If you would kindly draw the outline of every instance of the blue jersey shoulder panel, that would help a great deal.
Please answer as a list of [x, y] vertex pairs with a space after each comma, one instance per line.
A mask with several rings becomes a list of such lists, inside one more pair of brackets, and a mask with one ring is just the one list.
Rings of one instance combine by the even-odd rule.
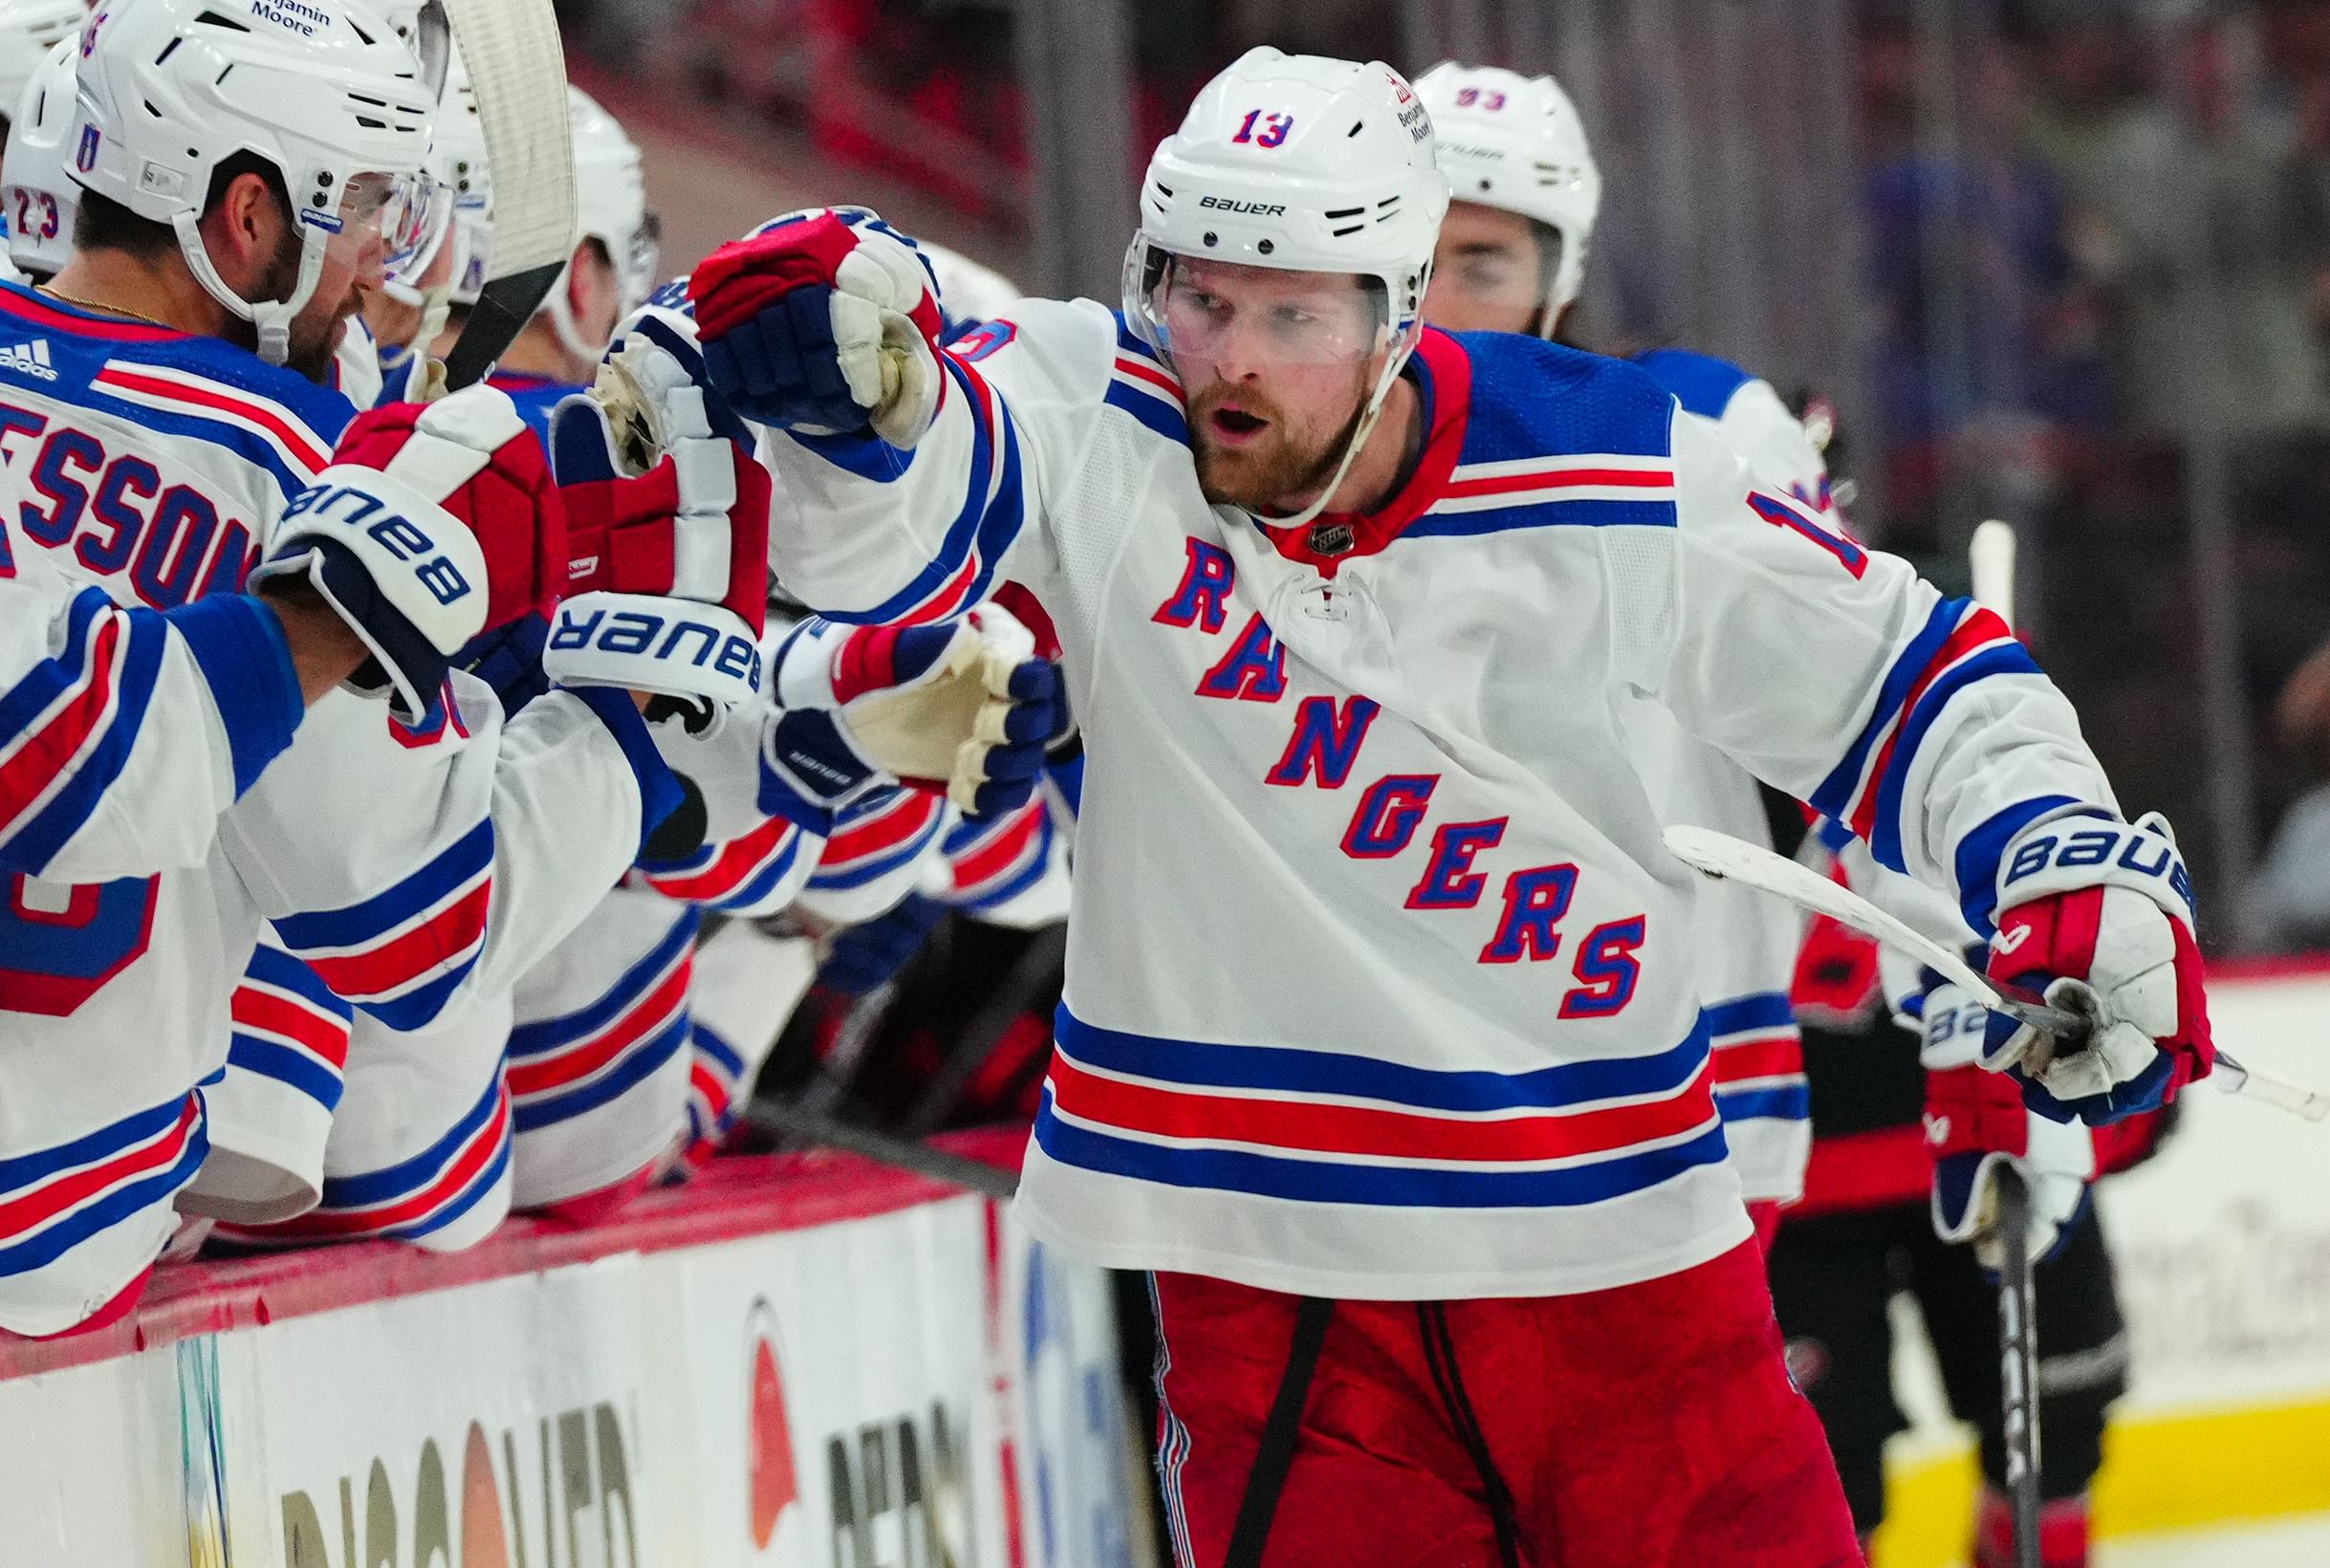
[[1632, 362], [1646, 372], [1691, 414], [1719, 421], [1739, 389], [1755, 378], [1738, 366], [1717, 358], [1684, 349], [1668, 348], [1648, 351], [1634, 357]]
[[1666, 455], [1671, 448], [1672, 397], [1650, 377], [1627, 362], [1513, 334], [1471, 333], [1454, 335], [1470, 362], [1470, 417], [1460, 462], [1468, 464], [1579, 454]]

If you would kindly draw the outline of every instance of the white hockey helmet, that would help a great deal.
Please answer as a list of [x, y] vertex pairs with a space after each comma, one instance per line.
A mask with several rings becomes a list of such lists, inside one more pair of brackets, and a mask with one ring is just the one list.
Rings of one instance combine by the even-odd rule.
[[25, 98], [29, 82], [59, 41], [77, 32], [88, 17], [88, 0], [0, 0], [0, 112], [14, 118]]
[[1547, 332], [1581, 289], [1590, 240], [1601, 200], [1601, 178], [1575, 106], [1552, 76], [1526, 77], [1497, 67], [1468, 67], [1449, 60], [1426, 73], [1415, 84], [1435, 120], [1440, 167], [1448, 179], [1453, 198], [1513, 212], [1553, 228], [1560, 237], [1560, 252], [1541, 319]]
[[[582, 90], [569, 86], [569, 120], [574, 147], [577, 230], [576, 243], [596, 238], [613, 265], [619, 285], [618, 321], [644, 303], [655, 287], [660, 261], [660, 222], [647, 208], [640, 150], [619, 122]], [[464, 306], [475, 304], [488, 278], [490, 261], [492, 189], [483, 132], [467, 75], [458, 66], [448, 85], [432, 168], [455, 191], [453, 302]], [[581, 359], [597, 360], [608, 344], [587, 342], [573, 316], [562, 275], [541, 308], [567, 352]]]
[[0, 159], [0, 207], [5, 209], [10, 259], [22, 272], [44, 279], [61, 271], [72, 252], [79, 188], [66, 173], [66, 150], [75, 110], [78, 36], [69, 35], [55, 43], [27, 85], [17, 113], [10, 123], [4, 159]]
[[1141, 225], [1127, 252], [1123, 282], [1125, 315], [1136, 332], [1171, 362], [1172, 342], [1160, 299], [1175, 256], [1289, 271], [1358, 274], [1382, 286], [1384, 311], [1374, 348], [1384, 360], [1335, 480], [1298, 523], [1320, 511], [1369, 434], [1394, 381], [1422, 333], [1421, 307], [1449, 189], [1436, 163], [1430, 113], [1406, 80], [1386, 65], [1283, 54], [1263, 46], [1250, 51], [1199, 92], [1179, 131], [1160, 143], [1140, 191]]
[[[578, 240], [598, 240], [612, 266], [620, 291], [614, 319], [618, 323], [645, 302], [657, 284], [661, 256], [661, 223], [647, 206], [641, 151], [617, 120], [580, 89], [570, 87], [569, 117], [574, 146]], [[588, 341], [574, 317], [563, 273], [544, 307], [564, 348], [579, 359], [595, 362], [608, 346], [607, 340]]]
[[[365, 0], [118, 0], [94, 12], [82, 36], [71, 168], [80, 186], [174, 230], [195, 278], [228, 310], [255, 325], [261, 357], [280, 364], [288, 353], [291, 323], [312, 296], [329, 246], [379, 230], [391, 256], [411, 249], [427, 208], [421, 181], [446, 50], [443, 11], [430, 5], [420, 12], [427, 36], [409, 46]], [[292, 203], [302, 244], [301, 272], [287, 300], [245, 301], [219, 277], [198, 229], [216, 168], [242, 151], [272, 163]]]

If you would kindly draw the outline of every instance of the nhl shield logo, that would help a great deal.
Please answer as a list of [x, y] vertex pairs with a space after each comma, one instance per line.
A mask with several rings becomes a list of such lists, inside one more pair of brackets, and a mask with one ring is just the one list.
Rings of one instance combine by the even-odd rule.
[[1330, 557], [1340, 556], [1353, 549], [1356, 541], [1353, 526], [1346, 522], [1317, 525], [1311, 533], [1310, 547], [1315, 554]]
[[94, 125], [84, 125], [82, 129], [79, 142], [76, 157], [76, 164], [78, 170], [84, 173], [92, 172], [97, 163], [100, 138], [99, 130]]

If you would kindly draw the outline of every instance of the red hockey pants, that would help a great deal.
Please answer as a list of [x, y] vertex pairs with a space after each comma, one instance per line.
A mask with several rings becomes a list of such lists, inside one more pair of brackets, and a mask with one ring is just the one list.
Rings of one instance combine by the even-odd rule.
[[[1707, 1264], [1666, 1278], [1580, 1296], [1441, 1302], [1317, 1302], [1196, 1275], [1158, 1274], [1161, 1423], [1159, 1468], [1179, 1568], [1223, 1568], [1237, 1535], [1241, 1568], [1858, 1568], [1862, 1559], [1819, 1422], [1788, 1377], [1757, 1248], [1750, 1242]], [[1269, 1448], [1286, 1456], [1274, 1506], [1248, 1492]], [[1307, 1389], [1288, 1378], [1291, 1351], [1298, 1369], [1304, 1318], [1317, 1357]], [[1289, 1408], [1271, 1428], [1274, 1405]]]

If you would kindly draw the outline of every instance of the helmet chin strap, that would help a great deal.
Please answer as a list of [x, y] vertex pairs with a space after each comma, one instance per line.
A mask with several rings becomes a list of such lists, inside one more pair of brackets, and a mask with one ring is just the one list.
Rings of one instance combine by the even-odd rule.
[[330, 236], [321, 230], [302, 224], [300, 272], [290, 299], [280, 301], [251, 301], [243, 298], [228, 286], [215, 268], [199, 229], [199, 219], [192, 213], [179, 212], [171, 222], [189, 270], [208, 294], [232, 315], [255, 326], [259, 357], [269, 364], [281, 365], [288, 361], [292, 322], [315, 294]]
[[1413, 348], [1413, 341], [1390, 355], [1331, 479], [1310, 505], [1292, 516], [1269, 518], [1272, 528], [1292, 529], [1307, 525], [1319, 515], [1339, 490], [1377, 426], [1391, 389]]

